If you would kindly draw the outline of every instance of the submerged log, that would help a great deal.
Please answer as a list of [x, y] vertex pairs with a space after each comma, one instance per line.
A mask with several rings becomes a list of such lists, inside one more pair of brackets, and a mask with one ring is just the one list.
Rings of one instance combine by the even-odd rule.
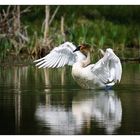
[[136, 61], [140, 62], [140, 57], [136, 58], [120, 58], [121, 61]]

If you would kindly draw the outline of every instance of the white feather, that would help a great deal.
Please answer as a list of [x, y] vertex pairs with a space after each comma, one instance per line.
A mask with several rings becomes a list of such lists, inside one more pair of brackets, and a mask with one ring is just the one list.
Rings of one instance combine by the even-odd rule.
[[112, 50], [113, 49], [107, 49], [105, 53], [104, 52], [104, 57], [101, 59], [96, 63], [95, 64], [91, 69], [92, 73], [96, 75], [99, 79], [100, 80], [104, 83], [109, 84], [111, 83], [114, 84], [118, 82], [116, 81], [120, 82], [122, 73], [122, 68], [120, 60], [115, 54]]
[[[73, 53], [73, 52], [76, 48], [76, 46], [70, 42], [66, 42], [62, 44], [52, 50], [49, 54], [42, 58], [34, 61], [36, 64], [37, 62], [36, 66], [38, 66], [40, 68], [44, 68], [48, 67], [53, 68], [58, 67], [56, 68], [61, 67], [62, 67], [66, 65], [73, 65], [75, 62], [85, 59], [85, 57], [81, 52], [77, 52]], [[58, 59], [57, 61], [55, 60]]]

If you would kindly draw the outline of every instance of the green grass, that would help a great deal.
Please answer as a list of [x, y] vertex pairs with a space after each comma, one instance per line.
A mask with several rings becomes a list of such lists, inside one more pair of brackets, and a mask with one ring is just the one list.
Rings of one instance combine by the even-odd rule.
[[[104, 49], [108, 47], [113, 48], [120, 57], [136, 57], [140, 56], [140, 49], [133, 49], [134, 51], [126, 48], [126, 46], [132, 44], [140, 46], [140, 31], [139, 20], [139, 14], [137, 14], [139, 10], [139, 6], [132, 7], [128, 6], [113, 6], [115, 7], [109, 6], [61, 6], [55, 18], [50, 27], [49, 37], [53, 39], [51, 46], [57, 46], [64, 41], [63, 37], [60, 31], [60, 20], [63, 15], [65, 19], [65, 31], [67, 31], [66, 38], [67, 41], [70, 41], [77, 45], [83, 43], [87, 43], [96, 49], [100, 48]], [[31, 12], [23, 16], [22, 20], [22, 24], [28, 26], [28, 32], [31, 42], [27, 43], [27, 47], [31, 50], [35, 47], [36, 41], [43, 38], [43, 30], [41, 30], [45, 15], [44, 11], [44, 7], [32, 6]], [[13, 49], [12, 44], [9, 40], [5, 38], [6, 39], [0, 39], [1, 46], [0, 47], [0, 56], [3, 57]], [[52, 14], [56, 6], [52, 6], [51, 13]]]

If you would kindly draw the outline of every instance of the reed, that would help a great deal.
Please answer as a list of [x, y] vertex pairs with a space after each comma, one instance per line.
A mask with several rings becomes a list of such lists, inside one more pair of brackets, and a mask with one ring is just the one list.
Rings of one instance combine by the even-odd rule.
[[[117, 52], [120, 57], [132, 57], [133, 53], [129, 53], [128, 45], [131, 48], [135, 48], [139, 49], [139, 57], [140, 55], [140, 30], [138, 22], [140, 18], [135, 18], [139, 16], [139, 6], [134, 6], [134, 8], [129, 6], [113, 6], [115, 7], [109, 6], [50, 6], [50, 15], [54, 15], [55, 12], [55, 16], [49, 25], [49, 32], [47, 36], [50, 43], [49, 47], [54, 47], [60, 45], [64, 41], [70, 41], [77, 45], [81, 43], [90, 43], [94, 50], [100, 48], [104, 49], [108, 47], [113, 48]], [[42, 47], [48, 47], [40, 44], [44, 37], [44, 33], [43, 22], [45, 18], [45, 9], [43, 6], [41, 7], [34, 6], [30, 8], [32, 12], [26, 14], [21, 17], [21, 22], [20, 22], [22, 26], [28, 25], [27, 31], [28, 33], [27, 37], [29, 38], [29, 42], [25, 41], [24, 45], [27, 49], [29, 51], [29, 55], [32, 55], [32, 52], [36, 52], [42, 48]], [[13, 43], [7, 38], [0, 38], [1, 47], [0, 48], [0, 56], [4, 58], [9, 53], [17, 51], [18, 54], [20, 51], [14, 49], [15, 47]], [[61, 26], [61, 17], [65, 17], [64, 18], [63, 28], [65, 35], [62, 36]], [[21, 11], [23, 9], [21, 5]], [[126, 19], [127, 16], [130, 19]], [[13, 39], [16, 40], [16, 37]]]

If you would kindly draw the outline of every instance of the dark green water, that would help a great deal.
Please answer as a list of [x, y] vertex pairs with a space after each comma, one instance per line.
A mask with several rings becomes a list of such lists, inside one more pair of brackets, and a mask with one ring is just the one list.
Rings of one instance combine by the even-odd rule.
[[67, 134], [71, 135], [74, 134], [94, 135], [111, 134], [119, 134], [140, 135], [140, 68], [140, 64], [129, 64], [123, 64], [123, 74], [122, 79], [120, 84], [113, 89], [109, 91], [99, 90], [84, 90], [79, 87], [73, 80], [71, 76], [70, 68], [58, 69], [56, 70], [38, 69], [33, 66], [8, 66], [0, 67], [0, 134], [27, 134], [25, 135], [32, 134], [42, 134], [46, 135]]

